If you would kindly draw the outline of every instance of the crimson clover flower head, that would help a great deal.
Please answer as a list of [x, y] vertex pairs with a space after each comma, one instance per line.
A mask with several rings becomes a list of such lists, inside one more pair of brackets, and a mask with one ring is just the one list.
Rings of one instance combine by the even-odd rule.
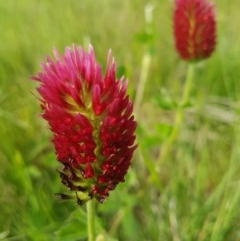
[[137, 145], [134, 145], [136, 124], [133, 114], [133, 105], [126, 93], [127, 86], [127, 82], [124, 78], [116, 79], [115, 71], [116, 65], [114, 59], [111, 58], [111, 51], [109, 51], [105, 75], [103, 75], [100, 67], [96, 62], [93, 48], [90, 44], [88, 52], [79, 47], [74, 44], [72, 48], [67, 47], [62, 57], [54, 48], [54, 59], [47, 57], [46, 62], [41, 64], [41, 71], [36, 75], [31, 78], [41, 83], [37, 89], [40, 95], [40, 101], [43, 112], [42, 117], [48, 122], [53, 135], [52, 141], [54, 145], [57, 159], [63, 166], [59, 171], [62, 182], [69, 190], [71, 190], [70, 194], [57, 194], [64, 199], [76, 198], [79, 204], [84, 203], [90, 199], [95, 197], [100, 203], [109, 195], [109, 191], [114, 189], [118, 183], [124, 181], [124, 177], [130, 165], [132, 156]]
[[173, 15], [173, 23], [175, 42], [175, 47], [181, 58], [188, 61], [205, 59], [209, 57], [213, 52], [215, 48], [216, 42], [216, 32], [215, 9], [213, 5], [205, 0], [175, 0], [175, 7]]

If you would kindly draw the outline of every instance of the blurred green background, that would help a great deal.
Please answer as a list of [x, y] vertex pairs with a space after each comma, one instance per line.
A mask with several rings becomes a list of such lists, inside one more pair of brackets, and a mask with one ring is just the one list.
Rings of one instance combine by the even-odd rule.
[[[240, 127], [239, 123], [240, 107], [240, 35], [239, 0], [215, 0], [217, 21], [217, 49], [211, 58], [196, 65], [193, 85], [189, 105], [185, 110], [181, 131], [169, 155], [161, 166], [157, 166], [157, 158], [159, 150], [171, 131], [176, 105], [181, 96], [188, 64], [180, 60], [174, 48], [172, 32], [172, 15], [173, 1], [114, 0], [44, 0], [40, 1], [32, 0], [1, 0], [0, 5], [0, 138], [0, 240], [57, 240], [61, 241], [86, 240], [86, 222], [85, 207], [79, 207], [75, 202], [62, 202], [54, 198], [53, 194], [65, 190], [56, 171], [60, 166], [55, 159], [53, 146], [50, 141], [51, 135], [45, 122], [39, 116], [40, 110], [35, 90], [36, 84], [31, 81], [29, 77], [37, 72], [46, 55], [51, 55], [54, 45], [62, 54], [65, 47], [74, 43], [87, 47], [90, 42], [94, 47], [97, 59], [104, 71], [108, 49], [111, 48], [117, 63], [117, 76], [124, 74], [129, 80], [129, 93], [133, 101], [139, 89], [139, 80], [143, 68], [142, 59], [147, 53], [151, 61], [140, 107], [136, 111], [138, 123], [137, 140], [139, 147], [134, 156], [132, 166], [127, 175], [125, 183], [120, 184], [104, 203], [96, 206], [97, 216], [96, 223], [98, 240], [150, 241], [196, 241], [240, 241]], [[163, 176], [156, 174], [159, 167]]]

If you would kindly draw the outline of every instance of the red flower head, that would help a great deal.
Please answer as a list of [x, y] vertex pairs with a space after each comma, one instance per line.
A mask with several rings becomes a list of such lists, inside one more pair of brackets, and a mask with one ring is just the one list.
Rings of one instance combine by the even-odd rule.
[[215, 48], [216, 42], [216, 25], [215, 18], [214, 9], [213, 5], [209, 3], [205, 0], [175, 0], [175, 8], [173, 18], [175, 42], [175, 47], [182, 59], [187, 60], [198, 60], [202, 59], [207, 58], [211, 55]]
[[111, 58], [111, 51], [108, 55], [106, 73], [102, 76], [101, 68], [96, 62], [92, 45], [86, 54], [83, 49], [74, 45], [73, 48], [66, 48], [65, 52], [62, 57], [54, 50], [55, 61], [48, 57], [45, 62], [41, 66], [41, 71], [31, 79], [39, 81], [40, 85], [37, 89], [41, 97], [41, 106], [43, 110], [42, 117], [47, 120], [53, 134], [53, 141], [57, 158], [63, 165], [63, 169], [59, 171], [63, 184], [73, 191], [69, 195], [63, 194], [58, 194], [63, 198], [67, 199], [76, 197], [79, 205], [90, 199], [95, 198], [101, 202], [108, 196], [110, 190], [113, 190], [118, 183], [124, 181], [124, 177], [129, 167], [132, 156], [136, 146], [134, 147], [136, 123], [133, 116], [133, 105], [126, 93], [127, 83], [123, 77], [117, 81], [115, 74], [115, 62]]

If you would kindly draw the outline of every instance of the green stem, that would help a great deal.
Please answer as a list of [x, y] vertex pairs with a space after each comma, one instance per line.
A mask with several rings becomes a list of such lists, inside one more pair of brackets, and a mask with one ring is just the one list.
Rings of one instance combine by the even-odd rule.
[[186, 81], [184, 89], [183, 96], [181, 102], [182, 107], [187, 104], [189, 97], [190, 92], [191, 90], [193, 77], [194, 71], [194, 64], [190, 63], [188, 66], [188, 70], [187, 74]]
[[[151, 51], [152, 47], [152, 43], [150, 40], [146, 42], [146, 49], [144, 54], [142, 58], [141, 69], [140, 76], [137, 88], [136, 93], [134, 104], [134, 114], [137, 121], [140, 113], [140, 111], [143, 97], [146, 84], [148, 77], [148, 75], [152, 59]], [[151, 4], [146, 4], [144, 9], [145, 11], [145, 23], [146, 33], [150, 36], [152, 36], [153, 18], [153, 12], [154, 6]]]
[[140, 112], [141, 103], [143, 98], [144, 91], [147, 80], [149, 70], [151, 62], [151, 56], [149, 52], [147, 51], [144, 55], [142, 59], [141, 70], [140, 77], [138, 85], [136, 92], [136, 95], [134, 104], [135, 116], [137, 120]]
[[94, 241], [95, 236], [94, 219], [94, 211], [93, 200], [89, 200], [86, 205], [87, 205], [87, 220], [88, 236], [88, 241]]
[[174, 126], [171, 133], [169, 137], [166, 141], [162, 146], [160, 152], [159, 158], [158, 159], [158, 163], [159, 165], [163, 163], [169, 153], [170, 150], [179, 133], [182, 124], [184, 108], [188, 101], [190, 92], [191, 90], [192, 83], [194, 71], [194, 67], [193, 64], [189, 64], [187, 73], [186, 80], [184, 88], [182, 97], [179, 106], [178, 104], [177, 113], [176, 111]]

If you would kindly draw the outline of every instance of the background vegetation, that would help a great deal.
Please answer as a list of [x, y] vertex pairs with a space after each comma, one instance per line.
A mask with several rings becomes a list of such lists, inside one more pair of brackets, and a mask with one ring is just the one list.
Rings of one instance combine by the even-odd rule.
[[[79, 207], [73, 202], [61, 202], [53, 198], [54, 193], [65, 190], [56, 171], [59, 165], [55, 159], [51, 138], [46, 123], [38, 117], [40, 110], [35, 95], [35, 84], [29, 80], [29, 76], [35, 74], [47, 54], [51, 55], [52, 47], [56, 46], [62, 53], [66, 46], [75, 43], [86, 47], [90, 41], [93, 44], [98, 62], [105, 67], [107, 51], [111, 48], [118, 64], [118, 75], [125, 74], [129, 80], [129, 93], [133, 101], [139, 89], [139, 80], [143, 70], [142, 59], [146, 55], [151, 59], [143, 97], [136, 111], [138, 122], [137, 140], [139, 147], [125, 181], [112, 193], [105, 203], [96, 207], [98, 217], [96, 221], [98, 240], [150, 241], [240, 241], [240, 122], [240, 67], [239, 0], [216, 0], [218, 38], [217, 48], [212, 58], [197, 64], [189, 103], [184, 112], [184, 118], [179, 135], [167, 157], [159, 164], [158, 160], [159, 150], [171, 131], [177, 103], [181, 95], [188, 65], [180, 60], [174, 49], [172, 31], [172, 1], [145, 0], [61, 0], [41, 0], [0, 1], [0, 138], [0, 240], [52, 240], [63, 241], [86, 240], [86, 222], [85, 207]], [[151, 18], [148, 23], [145, 12]]]

